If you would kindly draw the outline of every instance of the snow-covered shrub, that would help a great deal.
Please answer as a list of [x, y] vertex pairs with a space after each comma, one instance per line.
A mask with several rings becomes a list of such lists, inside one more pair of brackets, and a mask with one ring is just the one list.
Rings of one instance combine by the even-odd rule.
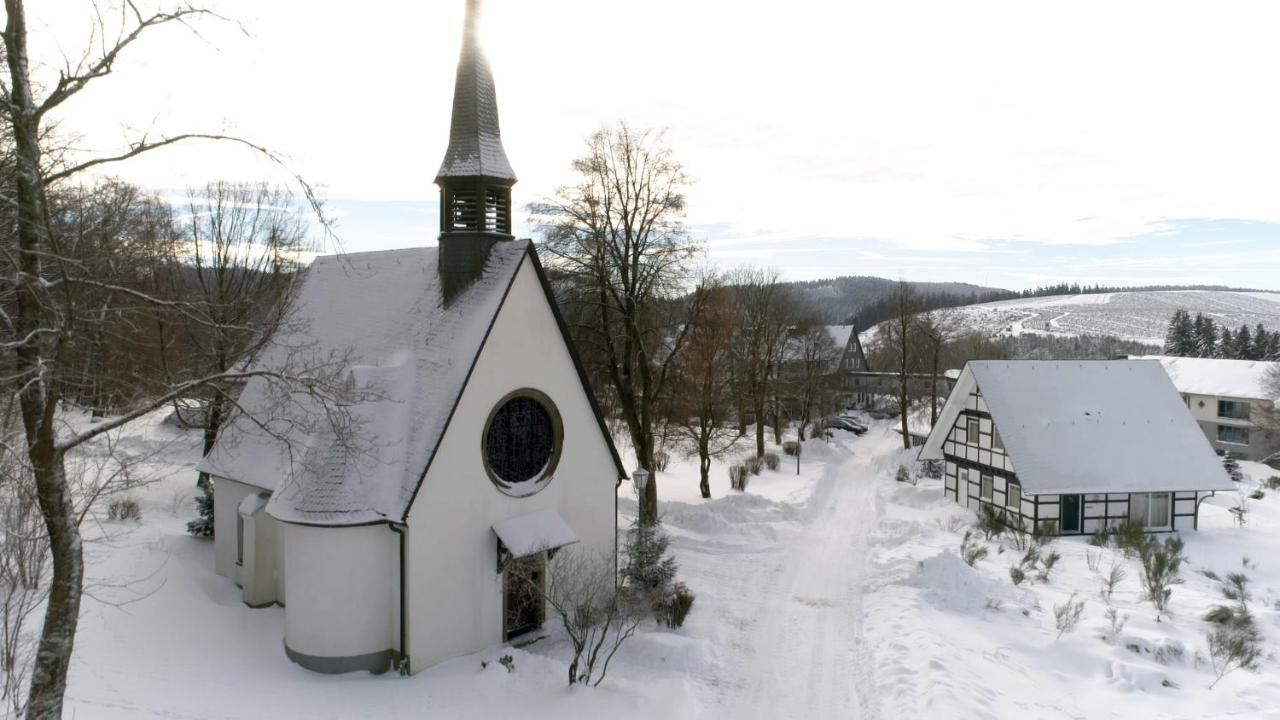
[[670, 454], [663, 450], [654, 450], [653, 457], [654, 470], [660, 472], [666, 471], [670, 461]]
[[1061, 555], [1055, 551], [1052, 551], [1040, 558], [1040, 565], [1037, 574], [1037, 580], [1043, 583], [1047, 583], [1053, 570], [1057, 563], [1061, 559]]
[[984, 503], [979, 506], [977, 528], [983, 535], [985, 539], [990, 540], [1004, 533], [1007, 528], [1004, 515], [988, 504]]
[[1057, 639], [1061, 639], [1064, 634], [1074, 631], [1080, 621], [1085, 603], [1084, 599], [1076, 600], [1076, 594], [1072, 593], [1069, 599], [1063, 604], [1054, 606], [1055, 626], [1058, 631]]
[[934, 460], [927, 460], [923, 462], [922, 472], [925, 477], [932, 479], [942, 479], [944, 468], [942, 461]]
[[1228, 451], [1223, 454], [1222, 461], [1224, 470], [1233, 481], [1238, 483], [1245, 479], [1238, 460], [1232, 452]]
[[764, 465], [768, 470], [775, 471], [780, 467], [780, 457], [775, 453], [770, 452], [765, 454], [763, 457]]
[[1255, 670], [1262, 656], [1261, 635], [1254, 623], [1251, 615], [1246, 615], [1232, 622], [1216, 626], [1207, 636], [1208, 648], [1212, 667], [1216, 675], [1215, 679], [1209, 686], [1210, 690], [1226, 675], [1236, 669]]
[[510, 673], [514, 672], [515, 665], [513, 656], [510, 654], [506, 654], [498, 659], [499, 664], [506, 668], [507, 672]]
[[676, 582], [661, 597], [653, 608], [657, 619], [668, 628], [681, 628], [694, 602], [694, 594], [684, 583]]
[[214, 500], [211, 488], [205, 488], [195, 499], [199, 517], [187, 523], [187, 530], [189, 534], [198, 537], [214, 537]]
[[128, 520], [141, 521], [141, 509], [139, 503], [135, 498], [128, 496], [112, 498], [108, 505], [108, 518], [112, 520], [123, 521]]
[[742, 491], [746, 490], [748, 479], [748, 472], [744, 465], [739, 464], [730, 466], [728, 470], [731, 485], [731, 489]]
[[971, 567], [980, 559], [987, 557], [990, 551], [986, 547], [979, 545], [977, 540], [972, 531], [966, 531], [961, 544], [961, 555], [964, 562]]
[[793, 457], [797, 455], [799, 451], [799, 442], [797, 441], [790, 440], [784, 442], [782, 445], [783, 452], [785, 455]]
[[1142, 568], [1142, 580], [1145, 599], [1150, 600], [1159, 613], [1166, 612], [1173, 585], [1181, 584], [1180, 569], [1184, 558], [1182, 554], [1184, 544], [1182, 540], [1175, 536], [1166, 539], [1163, 543], [1153, 538], [1144, 542], [1139, 552]]
[[1026, 574], [1022, 568], [1017, 566], [1011, 566], [1009, 572], [1011, 580], [1016, 587], [1026, 580]]
[[1127, 578], [1127, 573], [1120, 561], [1116, 560], [1112, 564], [1107, 574], [1103, 577], [1101, 585], [1101, 594], [1105, 602], [1109, 603], [1114, 592], [1119, 583]]
[[1280, 490], [1280, 476], [1272, 476], [1264, 482], [1265, 487], [1270, 490]]
[[1105, 640], [1112, 643], [1116, 642], [1119, 638], [1129, 617], [1127, 614], [1121, 615], [1117, 609], [1109, 606], [1106, 611], [1105, 615], [1108, 621], [1108, 626], [1104, 635]]
[[1260, 500], [1264, 498], [1265, 494], [1263, 490], [1259, 489], [1256, 489], [1248, 494], [1248, 498], [1254, 500]]
[[1116, 546], [1123, 551], [1126, 557], [1133, 557], [1139, 554], [1146, 543], [1147, 538], [1145, 528], [1141, 522], [1130, 519], [1124, 522], [1116, 529], [1115, 538]]
[[1107, 548], [1111, 537], [1111, 531], [1106, 527], [1102, 526], [1095, 532], [1090, 535], [1088, 542], [1091, 546], [1102, 548]]
[[1101, 550], [1086, 549], [1086, 562], [1088, 567], [1091, 572], [1097, 572], [1099, 568], [1102, 555]]
[[758, 456], [749, 456], [744, 459], [742, 464], [750, 475], [759, 475], [762, 471], [764, 467], [764, 461], [762, 457]]
[[896, 482], [902, 483], [917, 484], [909, 468], [905, 465], [899, 465], [895, 475]]

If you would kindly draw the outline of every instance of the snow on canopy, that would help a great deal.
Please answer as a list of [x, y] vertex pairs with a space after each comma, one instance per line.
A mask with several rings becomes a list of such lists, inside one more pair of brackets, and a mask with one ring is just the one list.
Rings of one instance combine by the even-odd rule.
[[500, 520], [491, 527], [513, 558], [525, 557], [541, 551], [554, 549], [578, 542], [578, 538], [567, 524], [554, 509], [543, 509]]
[[233, 418], [200, 468], [208, 473], [274, 491], [266, 512], [279, 520], [320, 525], [349, 525], [403, 519], [504, 297], [531, 245], [527, 240], [496, 243], [481, 276], [447, 306], [443, 305], [436, 247], [319, 257], [309, 268], [289, 319], [253, 367], [258, 370], [285, 371], [305, 359], [339, 358], [338, 379], [356, 392], [340, 424], [330, 423], [323, 407], [302, 393], [281, 391], [281, 383], [256, 376], [248, 381], [238, 401], [243, 412]]
[[1159, 356], [1146, 356], [1138, 359], [1158, 360], [1163, 366], [1176, 388], [1182, 393], [1252, 399], [1271, 399], [1265, 388], [1265, 380], [1269, 371], [1280, 366], [1277, 362]]
[[921, 455], [921, 459], [942, 459], [942, 445], [970, 393], [976, 387], [984, 400], [1026, 494], [1232, 490], [1234, 486], [1205, 437], [1159, 362], [1123, 360], [1119, 361], [971, 361], [965, 369]]

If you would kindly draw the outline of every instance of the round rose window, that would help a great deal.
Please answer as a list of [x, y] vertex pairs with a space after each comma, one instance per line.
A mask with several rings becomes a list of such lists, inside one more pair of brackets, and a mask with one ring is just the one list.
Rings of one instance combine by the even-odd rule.
[[486, 470], [490, 478], [499, 489], [509, 494], [520, 496], [537, 492], [550, 480], [559, 456], [562, 434], [559, 416], [547, 395], [533, 390], [522, 390], [511, 394], [499, 402], [491, 414], [484, 432], [482, 447]]

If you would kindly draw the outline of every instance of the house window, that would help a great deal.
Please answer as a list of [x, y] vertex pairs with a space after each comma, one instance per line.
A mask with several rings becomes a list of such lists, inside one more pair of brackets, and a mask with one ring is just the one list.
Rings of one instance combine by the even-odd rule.
[[1218, 400], [1218, 416], [1222, 418], [1244, 420], [1248, 420], [1250, 416], [1250, 404], [1246, 402], [1225, 400]]
[[1222, 443], [1242, 445], [1249, 445], [1250, 441], [1250, 433], [1249, 428], [1223, 425], [1219, 425], [1217, 429], [1217, 440]]
[[1171, 527], [1171, 500], [1170, 493], [1161, 493], [1131, 494], [1129, 500], [1129, 515], [1131, 520], [1141, 523], [1145, 527], [1155, 529], [1163, 529]]
[[1011, 481], [1007, 483], [1007, 507], [1020, 509], [1021, 497], [1020, 484]]
[[492, 482], [504, 493], [520, 496], [528, 495], [538, 491], [549, 481], [558, 461], [563, 437], [563, 430], [558, 412], [548, 396], [536, 390], [522, 389], [509, 394], [500, 401], [491, 413], [481, 439], [484, 467]]
[[993, 499], [993, 476], [986, 474], [981, 474], [980, 496], [981, 498], [989, 501]]
[[967, 422], [967, 437], [966, 442], [970, 444], [977, 445], [979, 441], [979, 420], [975, 418], [969, 418]]
[[992, 448], [1000, 451], [1004, 451], [1004, 445], [998, 429], [993, 426], [992, 431]]

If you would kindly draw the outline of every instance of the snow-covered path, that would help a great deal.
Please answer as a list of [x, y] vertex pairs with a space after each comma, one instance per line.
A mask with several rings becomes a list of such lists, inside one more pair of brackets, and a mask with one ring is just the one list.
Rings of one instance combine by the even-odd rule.
[[731, 640], [736, 658], [731, 664], [732, 681], [718, 686], [725, 717], [764, 718], [878, 718], [873, 687], [874, 652], [863, 639], [863, 593], [868, 584], [869, 534], [880, 518], [873, 477], [899, 439], [884, 426], [876, 426], [866, 437], [844, 442], [844, 450], [853, 452], [842, 460], [830, 462], [813, 495], [787, 532], [779, 533], [777, 547], [769, 553], [722, 559], [729, 567], [723, 568], [718, 611], [730, 616], [742, 635]]

